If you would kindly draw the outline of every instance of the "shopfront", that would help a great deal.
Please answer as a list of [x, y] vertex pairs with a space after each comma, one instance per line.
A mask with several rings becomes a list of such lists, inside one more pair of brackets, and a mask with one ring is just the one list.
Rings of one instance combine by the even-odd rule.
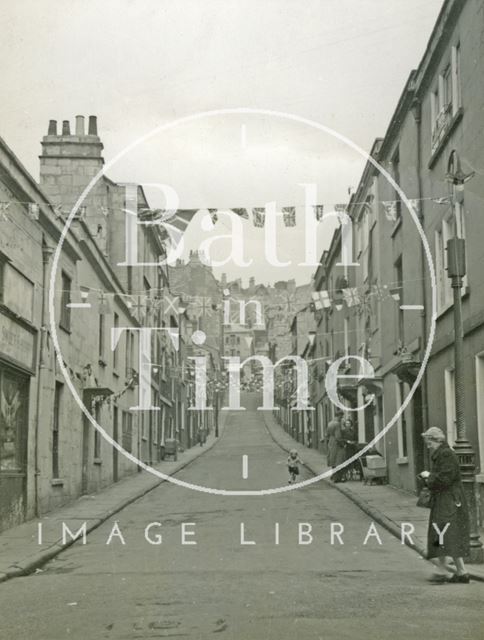
[[0, 531], [24, 522], [26, 510], [27, 452], [29, 425], [29, 411], [30, 379], [34, 371], [34, 361], [36, 333], [34, 329], [15, 318], [8, 310], [0, 309]]

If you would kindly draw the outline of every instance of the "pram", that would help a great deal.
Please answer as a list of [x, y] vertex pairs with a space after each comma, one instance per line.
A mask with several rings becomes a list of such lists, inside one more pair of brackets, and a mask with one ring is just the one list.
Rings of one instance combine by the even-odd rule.
[[[362, 480], [362, 469], [360, 464], [359, 457], [346, 467], [343, 472], [346, 480]], [[364, 444], [360, 444], [354, 441], [347, 440], [345, 444], [345, 455], [347, 460], [352, 457], [366, 445]]]

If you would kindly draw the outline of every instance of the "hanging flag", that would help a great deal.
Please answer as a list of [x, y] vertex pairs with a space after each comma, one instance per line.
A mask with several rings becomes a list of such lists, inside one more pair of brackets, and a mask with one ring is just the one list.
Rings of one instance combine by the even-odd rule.
[[9, 203], [4, 202], [0, 203], [0, 220], [7, 221], [9, 221], [9, 217], [7, 213], [6, 212], [8, 208], [10, 203]]
[[159, 310], [161, 306], [161, 302], [162, 302], [161, 298], [159, 295], [155, 295], [152, 299], [152, 306], [153, 310]]
[[53, 207], [53, 212], [56, 218], [58, 219], [62, 219], [63, 217], [63, 209], [62, 205], [58, 204]]
[[36, 203], [28, 203], [28, 213], [31, 219], [37, 221], [39, 220], [40, 208], [38, 204]]
[[395, 201], [382, 201], [386, 218], [387, 220], [391, 222], [395, 222], [397, 219], [397, 202]]
[[179, 296], [169, 297], [171, 296], [165, 293], [163, 297], [164, 302], [166, 302], [166, 306], [163, 311], [164, 315], [165, 314], [169, 313], [171, 309], [175, 315], [178, 315], [178, 306]]
[[369, 295], [363, 294], [358, 305], [358, 311], [359, 315], [371, 315], [372, 311], [371, 302], [371, 300]]
[[327, 290], [323, 290], [321, 291], [317, 291], [312, 293], [312, 297], [316, 304], [318, 302], [322, 306], [318, 308], [324, 308], [322, 307], [329, 308], [331, 305], [331, 301]]
[[314, 205], [313, 207], [316, 220], [319, 221], [323, 218], [324, 206], [325, 205]]
[[314, 309], [317, 310], [321, 310], [323, 309], [323, 305], [322, 304], [319, 300], [315, 300], [314, 303]]
[[420, 200], [418, 199], [410, 199], [409, 202], [411, 207], [417, 215], [417, 216], [420, 215]]
[[389, 289], [389, 292], [391, 296], [395, 301], [399, 301], [400, 299], [400, 291], [401, 287], [394, 287]]
[[380, 300], [384, 300], [388, 295], [387, 287], [382, 287], [381, 285], [377, 284], [373, 284], [371, 287], [371, 294], [369, 295], [373, 295], [376, 297]]
[[338, 220], [340, 224], [346, 224], [348, 220], [347, 215], [347, 209], [348, 205], [346, 204], [335, 204], [334, 209], [335, 211], [338, 215]]
[[143, 208], [138, 211], [138, 216], [141, 220], [146, 221], [150, 221], [154, 223], [158, 223], [161, 221], [166, 221], [172, 219], [176, 214], [177, 210], [166, 210], [158, 208], [154, 209], [148, 208]]
[[288, 227], [292, 227], [296, 226], [296, 212], [295, 207], [283, 207], [282, 209], [284, 226]]
[[346, 303], [348, 307], [356, 306], [360, 303], [361, 299], [357, 288], [342, 288], [343, 298]]
[[232, 208], [231, 210], [237, 215], [243, 218], [244, 219], [249, 219], [249, 215], [247, 209], [243, 208]]
[[253, 341], [253, 337], [251, 336], [246, 336], [244, 337], [248, 348], [250, 349]]
[[168, 334], [175, 351], [179, 351], [179, 341], [180, 333], [178, 328], [176, 327], [169, 327], [168, 330]]
[[194, 296], [194, 304], [192, 308], [194, 317], [200, 317], [211, 316], [213, 311], [210, 297], [198, 296]]
[[253, 223], [254, 227], [264, 227], [265, 221], [265, 208], [253, 208], [252, 212], [253, 216]]

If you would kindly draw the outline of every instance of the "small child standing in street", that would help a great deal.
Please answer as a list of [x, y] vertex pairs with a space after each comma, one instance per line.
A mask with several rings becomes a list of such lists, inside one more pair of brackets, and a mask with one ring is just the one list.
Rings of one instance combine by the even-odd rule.
[[294, 449], [292, 449], [289, 454], [287, 461], [290, 478], [289, 477], [288, 483], [291, 484], [296, 482], [296, 478], [299, 474], [299, 465], [303, 464], [301, 459], [299, 457], [298, 452]]

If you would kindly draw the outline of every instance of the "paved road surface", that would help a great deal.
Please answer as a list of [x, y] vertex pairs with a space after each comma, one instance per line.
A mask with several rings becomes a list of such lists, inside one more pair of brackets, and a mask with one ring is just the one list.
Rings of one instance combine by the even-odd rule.
[[[165, 638], [263, 640], [399, 639], [410, 638], [476, 640], [484, 636], [484, 584], [431, 586], [424, 581], [429, 569], [420, 557], [379, 528], [381, 547], [373, 536], [366, 546], [362, 545], [371, 523], [368, 517], [332, 487], [318, 483], [307, 488], [268, 497], [222, 497], [195, 492], [166, 483], [115, 516], [126, 544], [122, 545], [117, 535], [106, 545], [115, 520], [109, 521], [88, 536], [86, 545], [77, 544], [44, 567], [40, 573], [0, 584], [0, 639], [75, 640]], [[261, 412], [251, 411], [231, 415], [219, 443], [178, 475], [186, 481], [220, 488], [255, 489], [286, 484], [286, 454], [273, 442], [265, 430]], [[152, 536], [161, 531], [162, 545], [150, 545], [144, 538], [144, 528], [153, 521], [162, 522], [161, 529], [153, 528]], [[298, 523], [312, 523], [313, 544], [298, 545]], [[330, 543], [330, 522], [342, 522], [344, 545]], [[185, 538], [198, 544], [181, 546], [182, 522], [196, 534]], [[249, 455], [249, 478], [242, 481], [242, 454]], [[257, 544], [240, 545], [240, 523], [244, 522], [246, 539]], [[275, 523], [279, 523], [279, 545], [274, 540]]]

